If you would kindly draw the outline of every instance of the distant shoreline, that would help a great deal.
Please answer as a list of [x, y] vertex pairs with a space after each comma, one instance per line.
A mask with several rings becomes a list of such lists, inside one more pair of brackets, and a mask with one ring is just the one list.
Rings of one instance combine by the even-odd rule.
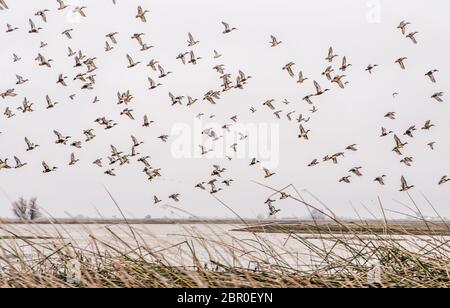
[[420, 230], [420, 232], [429, 231], [440, 231], [444, 230], [450, 234], [450, 221], [439, 221], [441, 220], [423, 222], [415, 220], [392, 220], [386, 222], [382, 220], [366, 220], [360, 221], [347, 219], [343, 219], [338, 222], [334, 222], [327, 220], [317, 221], [302, 219], [280, 219], [276, 220], [242, 219], [215, 219], [203, 218], [181, 219], [160, 218], [150, 219], [95, 219], [56, 218], [52, 219], [41, 219], [31, 222], [24, 221], [16, 219], [0, 219], [0, 225], [20, 225], [24, 224], [39, 225], [119, 225], [127, 224], [134, 225], [199, 225], [203, 224], [220, 225], [233, 225], [242, 226], [242, 229], [236, 229], [236, 231], [282, 233], [307, 233], [313, 231], [317, 232], [330, 231], [348, 232], [347, 228], [356, 231], [360, 228], [368, 228], [377, 233], [382, 231], [387, 228], [391, 229]]
[[347, 222], [338, 223], [328, 222], [316, 223], [312, 222], [294, 223], [274, 223], [262, 225], [247, 226], [242, 228], [231, 230], [241, 232], [291, 234], [306, 234], [361, 235], [387, 235], [410, 236], [450, 236], [450, 224], [446, 222], [424, 222], [402, 221], [393, 221], [387, 222], [381, 221], [359, 222]]
[[[62, 225], [91, 225], [95, 224], [102, 225], [120, 224], [143, 225], [162, 225], [185, 224], [213, 224], [222, 225], [226, 224], [237, 225], [243, 225], [247, 224], [251, 225], [255, 225], [280, 222], [282, 220], [268, 220], [244, 219], [245, 223], [241, 220], [235, 219], [210, 219], [206, 218], [204, 219], [200, 218], [192, 219], [171, 219], [167, 218], [155, 219], [85, 219], [60, 219], [57, 218], [53, 219], [40, 219], [32, 222], [15, 219], [0, 219], [0, 224], [24, 224], [45, 225], [49, 224]], [[287, 222], [300, 222], [297, 220], [287, 220]]]

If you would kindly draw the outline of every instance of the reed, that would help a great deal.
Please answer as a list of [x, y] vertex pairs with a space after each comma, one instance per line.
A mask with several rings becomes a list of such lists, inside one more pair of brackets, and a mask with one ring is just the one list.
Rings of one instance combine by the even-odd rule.
[[[175, 244], [153, 236], [145, 226], [128, 224], [104, 226], [105, 236], [99, 236], [90, 229], [92, 225], [79, 226], [85, 234], [89, 234], [89, 241], [81, 243], [67, 225], [54, 225], [51, 232], [43, 230], [45, 225], [29, 222], [27, 229], [30, 233], [25, 236], [18, 231], [16, 225], [0, 224], [0, 232], [5, 235], [0, 240], [0, 287], [35, 288], [49, 287], [56, 288], [209, 288], [360, 288], [375, 287], [398, 288], [450, 288], [450, 245], [446, 236], [450, 231], [446, 222], [426, 221], [422, 216], [419, 223], [412, 223], [406, 226], [396, 223], [391, 225], [387, 219], [374, 226], [366, 221], [345, 222], [328, 213], [330, 220], [326, 223], [312, 221], [308, 224], [286, 224], [252, 225], [241, 218], [240, 231], [221, 231], [219, 225], [212, 227], [206, 220], [203, 230], [207, 229], [207, 234], [190, 225], [179, 225], [183, 230], [183, 240]], [[273, 240], [273, 232], [286, 235], [282, 242]]]

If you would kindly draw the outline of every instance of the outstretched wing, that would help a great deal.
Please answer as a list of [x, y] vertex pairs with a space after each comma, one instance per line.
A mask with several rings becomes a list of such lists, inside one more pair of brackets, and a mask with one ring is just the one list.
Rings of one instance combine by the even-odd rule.
[[394, 135], [394, 138], [397, 145], [397, 147], [402, 145], [403, 144], [399, 137], [396, 135]]
[[401, 178], [401, 183], [403, 188], [405, 188], [409, 185], [408, 184], [405, 178], [404, 177], [403, 175]]
[[114, 155], [117, 155], [119, 153], [116, 147], [112, 145], [110, 146], [112, 151]]
[[127, 58], [129, 62], [130, 65], [133, 65], [134, 63], [134, 62], [132, 58], [129, 54], [127, 54]]
[[319, 85], [317, 81], [314, 81], [314, 85], [316, 88], [317, 93], [323, 92], [322, 91], [321, 86]]
[[53, 131], [55, 135], [56, 135], [58, 139], [62, 139], [62, 135], [57, 131], [55, 130]]
[[156, 85], [153, 79], [149, 77], [148, 76], [148, 80], [150, 84], [150, 87], [154, 87]]
[[158, 65], [158, 70], [159, 70], [161, 75], [164, 75], [165, 73], [165, 71], [161, 65]]
[[17, 166], [21, 165], [21, 162], [19, 158], [15, 156], [14, 155], [14, 159], [15, 161]]
[[27, 137], [25, 137], [25, 141], [28, 147], [32, 147], [32, 143], [30, 141]]
[[230, 25], [228, 23], [224, 22], [222, 22], [223, 26], [224, 26], [226, 31], [230, 30]]
[[304, 127], [302, 126], [304, 125], [300, 125], [299, 128], [302, 135], [306, 133], [306, 131]]

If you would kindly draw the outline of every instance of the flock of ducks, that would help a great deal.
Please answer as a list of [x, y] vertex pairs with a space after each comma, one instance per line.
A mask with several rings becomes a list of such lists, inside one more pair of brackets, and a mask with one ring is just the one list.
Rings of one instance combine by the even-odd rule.
[[[349, 82], [345, 80], [348, 76], [346, 74], [347, 70], [353, 65], [347, 61], [347, 56], [343, 56], [339, 66], [332, 66], [339, 57], [339, 55], [335, 53], [333, 47], [330, 47], [327, 55], [324, 60], [327, 64], [326, 68], [322, 73], [330, 83], [338, 85], [340, 89], [345, 89]], [[394, 143], [394, 147], [391, 151], [402, 157], [398, 162], [408, 167], [412, 167], [414, 162], [414, 157], [403, 155], [403, 150], [407, 147], [408, 143], [403, 141], [397, 134], [382, 127], [380, 137], [383, 138], [393, 134]], [[314, 92], [304, 97], [303, 100], [312, 106], [311, 115], [318, 111], [314, 104], [313, 100], [323, 95], [332, 90], [328, 88], [324, 89], [317, 81], [313, 80]], [[340, 159], [345, 157], [349, 151], [349, 153], [358, 151], [358, 144], [353, 144], [346, 147], [344, 151], [341, 151], [323, 156], [322, 163], [331, 162], [338, 165]], [[358, 166], [350, 169], [347, 175], [345, 175], [338, 180], [339, 183], [350, 184], [353, 178], [363, 177], [363, 166]], [[297, 138], [309, 140], [311, 131], [305, 127], [312, 117], [305, 118], [301, 113], [298, 120], [300, 133]], [[405, 21], [401, 21], [397, 28], [407, 38], [411, 40], [413, 44], [418, 45], [417, 39], [418, 31], [414, 31], [407, 34], [408, 27], [412, 23]], [[274, 215], [280, 211], [273, 205], [277, 200], [272, 198], [278, 194], [280, 200], [286, 199], [290, 197], [286, 192], [280, 191], [279, 193], [272, 195], [267, 199], [266, 204], [269, 209], [270, 215]], [[406, 178], [403, 175], [400, 180], [400, 192], [406, 192], [415, 187], [414, 185], [409, 185]], [[294, 70], [295, 62], [290, 62], [282, 68], [292, 78], [296, 77]], [[414, 138], [416, 131], [418, 131], [417, 125], [412, 125], [402, 134], [407, 138]], [[424, 76], [430, 80], [433, 84], [437, 84], [436, 74], [440, 71], [435, 69], [426, 72]], [[279, 118], [283, 111], [275, 109], [274, 100], [268, 100], [263, 105], [268, 107]], [[407, 70], [406, 62], [409, 57], [400, 57], [393, 62], [402, 70]], [[430, 98], [436, 102], [443, 103], [444, 92], [435, 92]], [[381, 66], [378, 64], [370, 64], [366, 67], [365, 71], [372, 75], [376, 73], [376, 69]], [[435, 125], [428, 119], [420, 128], [421, 131], [430, 131]], [[386, 185], [387, 175], [383, 174], [373, 180], [380, 185]], [[306, 82], [310, 78], [305, 77], [304, 72], [299, 71], [297, 83], [302, 84]], [[275, 36], [271, 36], [271, 47], [277, 47], [282, 43]], [[397, 112], [387, 112], [385, 118], [392, 120], [396, 120]], [[443, 185], [450, 181], [449, 177], [445, 175], [438, 181], [438, 185]], [[307, 167], [314, 167], [320, 164], [320, 160], [316, 158], [309, 163]], [[431, 142], [426, 145], [430, 150], [435, 150], [436, 142]], [[292, 112], [287, 114], [288, 121], [292, 119]], [[394, 99], [400, 94], [397, 92], [392, 95]], [[273, 175], [266, 170], [266, 177]]]
[[[340, 57], [331, 46], [324, 58], [326, 68], [320, 73], [325, 82], [310, 77], [301, 70], [296, 70], [296, 62], [289, 62], [281, 68], [291, 80], [300, 86], [312, 90], [301, 100], [310, 106], [309, 115], [299, 114], [294, 110], [285, 111], [277, 106], [275, 99], [268, 99], [262, 103], [262, 108], [267, 112], [273, 113], [276, 119], [297, 122], [299, 129], [298, 138], [307, 141], [311, 139], [312, 132], [308, 127], [317, 112], [316, 101], [323, 99], [330, 91], [345, 90], [350, 83], [348, 79], [353, 67], [346, 56]], [[184, 106], [189, 107], [202, 102], [215, 105], [230, 92], [243, 90], [253, 77], [240, 70], [234, 75], [226, 70], [225, 65], [219, 62], [222, 56], [217, 50], [212, 50], [211, 57], [218, 62], [212, 69], [217, 73], [217, 85], [206, 91], [202, 98], [179, 95], [168, 92], [168, 101], [171, 106]], [[150, 156], [139, 153], [144, 142], [135, 136], [130, 135], [130, 147], [127, 151], [110, 144], [108, 156], [95, 158], [91, 164], [102, 170], [106, 176], [116, 177], [120, 167], [134, 163], [141, 164], [144, 176], [151, 182], [162, 177], [162, 169], [150, 162]], [[97, 56], [85, 54], [82, 50], [78, 50], [68, 47], [66, 56], [73, 62], [73, 71], [59, 74], [55, 80], [56, 86], [67, 87], [69, 83], [78, 83], [81, 90], [95, 90], [97, 65]], [[415, 158], [403, 154], [409, 143], [405, 139], [411, 140], [419, 130], [425, 133], [433, 129], [436, 125], [429, 120], [421, 126], [412, 125], [403, 133], [391, 131], [384, 127], [380, 128], [382, 138], [393, 138], [393, 153], [399, 156], [399, 163], [409, 167], [413, 166]], [[71, 6], [63, 0], [56, 0], [55, 9], [41, 9], [28, 19], [26, 30], [30, 35], [39, 35], [51, 18], [52, 12], [69, 10], [83, 18], [88, 18], [88, 6]], [[96, 140], [96, 130], [93, 128], [83, 129], [79, 137], [68, 136], [57, 130], [53, 130], [54, 144], [71, 149], [67, 164], [73, 166], [79, 164], [78, 152], [87, 144]], [[158, 60], [152, 59], [145, 63], [136, 60], [132, 54], [125, 54], [124, 68], [132, 70], [139, 66], [147, 66], [154, 76], [147, 77], [149, 91], [154, 91], [164, 86], [164, 80], [175, 73], [167, 70]], [[194, 188], [216, 194], [232, 186], [235, 181], [226, 176], [228, 169], [214, 164], [211, 172]], [[145, 115], [137, 115], [131, 106], [135, 98], [130, 90], [117, 93], [117, 104], [124, 107], [119, 116], [135, 121], [141, 118], [143, 130], [149, 128], [156, 122]], [[174, 57], [183, 65], [200, 65], [203, 59], [197, 55], [197, 46], [201, 44], [192, 33], [187, 33], [186, 49]], [[358, 144], [351, 144], [334, 153], [327, 153], [322, 159], [314, 158], [307, 166], [311, 168], [323, 163], [339, 164], [340, 160], [359, 150]], [[224, 123], [221, 132], [208, 127], [201, 135], [209, 141], [216, 142], [229, 133], [232, 126], [239, 121], [239, 115], [233, 115], [230, 119], [230, 123]], [[6, 107], [3, 114], [7, 119], [15, 118], [16, 113], [25, 114], [35, 112], [39, 107], [25, 96], [18, 107]], [[16, 86], [0, 91], [0, 99], [9, 102], [20, 95], [20, 88], [29, 83], [29, 78], [16, 74]], [[48, 44], [41, 42], [35, 60], [38, 67], [51, 68], [59, 59], [54, 60], [45, 56], [44, 52]], [[111, 32], [104, 35], [104, 53], [112, 53], [121, 42], [119, 32]], [[291, 198], [285, 191], [281, 191], [269, 197], [265, 203], [271, 216], [275, 215], [281, 210], [275, 207], [277, 200], [283, 200]], [[25, 168], [29, 165], [17, 156], [13, 156], [14, 165], [10, 164], [11, 158], [0, 158], [0, 171]], [[120, 125], [120, 121], [116, 121], [105, 116], [100, 116], [92, 122], [100, 129], [111, 130]], [[350, 184], [353, 178], [364, 177], [364, 167], [355, 166], [339, 179], [339, 183]], [[128, 37], [137, 43], [141, 52], [146, 52], [154, 47], [146, 41], [146, 33], [138, 32]], [[418, 44], [418, 31], [407, 32], [411, 24], [403, 20], [397, 27], [405, 38], [410, 39], [413, 44]], [[135, 18], [142, 23], [148, 23], [150, 11], [142, 6], [137, 6]], [[41, 147], [25, 135], [24, 140], [24, 152], [35, 152]], [[246, 132], [239, 132], [239, 142], [232, 145], [229, 149], [234, 153], [249, 137]], [[42, 161], [42, 173], [50, 174], [59, 170], [58, 166], [52, 166], [48, 161]], [[423, 74], [431, 83], [437, 84], [439, 70], [433, 69]], [[284, 43], [272, 34], [268, 43], [269, 48], [281, 48]], [[45, 109], [49, 110], [61, 105], [48, 95], [45, 98]], [[399, 57], [393, 62], [402, 70], [407, 70], [408, 57]], [[64, 30], [60, 35], [69, 42], [77, 33], [73, 28]], [[401, 177], [399, 191], [405, 192], [413, 188], [405, 177]], [[223, 35], [230, 35], [238, 29], [223, 21]], [[444, 92], [436, 92], [430, 98], [439, 104], [444, 102]], [[266, 179], [274, 177], [277, 173], [261, 166], [262, 176]], [[369, 74], [376, 74], [379, 64], [369, 64], [364, 70]], [[205, 158], [214, 149], [203, 144], [198, 147]], [[6, 33], [11, 34], [23, 28], [7, 23]], [[386, 185], [388, 176], [383, 174], [373, 180], [380, 185]], [[166, 198], [171, 201], [180, 202], [182, 194], [174, 193]], [[397, 116], [396, 112], [387, 112], [385, 118], [394, 121]], [[171, 135], [164, 134], [158, 137], [159, 142], [168, 142]], [[261, 165], [257, 157], [248, 162], [250, 167]], [[443, 185], [450, 181], [449, 176], [443, 176], [437, 183]], [[0, 0], [0, 10], [10, 10], [4, 0]], [[155, 194], [153, 204], [159, 204], [165, 201]], [[23, 58], [13, 53], [13, 63], [20, 62]], [[249, 108], [251, 115], [259, 112], [257, 105]], [[437, 142], [430, 142], [426, 146], [433, 151]], [[93, 104], [99, 103], [101, 99], [97, 96], [92, 99]], [[71, 94], [68, 99], [74, 101], [77, 94]], [[281, 105], [288, 106], [292, 103], [284, 100]], [[394, 99], [400, 93], [393, 93]], [[197, 118], [206, 116], [203, 112]], [[209, 118], [216, 117], [212, 113]]]

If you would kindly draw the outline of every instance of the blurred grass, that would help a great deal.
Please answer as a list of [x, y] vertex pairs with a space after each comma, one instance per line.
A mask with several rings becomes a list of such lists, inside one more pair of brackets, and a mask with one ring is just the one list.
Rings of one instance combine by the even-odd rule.
[[[371, 234], [370, 238], [362, 236], [360, 232], [344, 238], [323, 230], [311, 239], [291, 232], [289, 238], [290, 243], [283, 248], [269, 240], [270, 236], [249, 233], [248, 239], [242, 240], [234, 238], [231, 245], [226, 239], [222, 243], [219, 237], [204, 237], [195, 230], [186, 230], [189, 239], [177, 245], [180, 253], [191, 264], [182, 266], [170, 258], [169, 249], [151, 249], [142, 237], [142, 230], [134, 230], [135, 240], [120, 238], [116, 231], [108, 229], [113, 240], [107, 242], [92, 235], [88, 245], [78, 246], [70, 238], [70, 234], [60, 234], [61, 239], [43, 240], [42, 236], [26, 237], [11, 233], [9, 237], [16, 241], [0, 241], [0, 286], [23, 288], [59, 287], [78, 288], [199, 288], [233, 288], [237, 287], [256, 288], [300, 288], [408, 287], [445, 288], [450, 287], [449, 241], [439, 236], [416, 237], [412, 236], [405, 238], [405, 244], [388, 235], [380, 235], [367, 230], [365, 234]], [[299, 265], [286, 261], [286, 255], [301, 254], [312, 261]], [[78, 280], [69, 279], [75, 274], [80, 275]], [[374, 271], [378, 271], [378, 278], [372, 279]], [[80, 269], [74, 272], [73, 263]]]
[[[176, 225], [184, 231], [175, 238], [183, 238], [177, 243], [170, 242], [168, 238], [155, 236], [142, 225], [133, 225], [130, 220], [124, 220], [122, 225], [101, 225], [102, 235], [90, 230], [91, 224], [78, 225], [83, 231], [85, 241], [77, 240], [71, 225], [58, 224], [48, 225], [30, 223], [26, 225], [26, 235], [22, 234], [24, 226], [0, 223], [3, 239], [0, 238], [0, 287], [27, 288], [280, 288], [444, 288], [450, 288], [450, 242], [448, 237], [450, 229], [446, 221], [427, 221], [418, 209], [418, 217], [410, 217], [414, 222], [389, 222], [385, 216], [383, 221], [340, 221], [333, 213], [325, 212], [294, 197], [289, 197], [310, 209], [321, 212], [327, 220], [298, 223], [278, 223], [252, 224], [239, 217], [241, 231], [218, 230], [219, 226], [203, 220], [204, 225]], [[387, 211], [380, 202], [383, 214]], [[110, 194], [116, 206], [120, 209], [118, 205]]]

